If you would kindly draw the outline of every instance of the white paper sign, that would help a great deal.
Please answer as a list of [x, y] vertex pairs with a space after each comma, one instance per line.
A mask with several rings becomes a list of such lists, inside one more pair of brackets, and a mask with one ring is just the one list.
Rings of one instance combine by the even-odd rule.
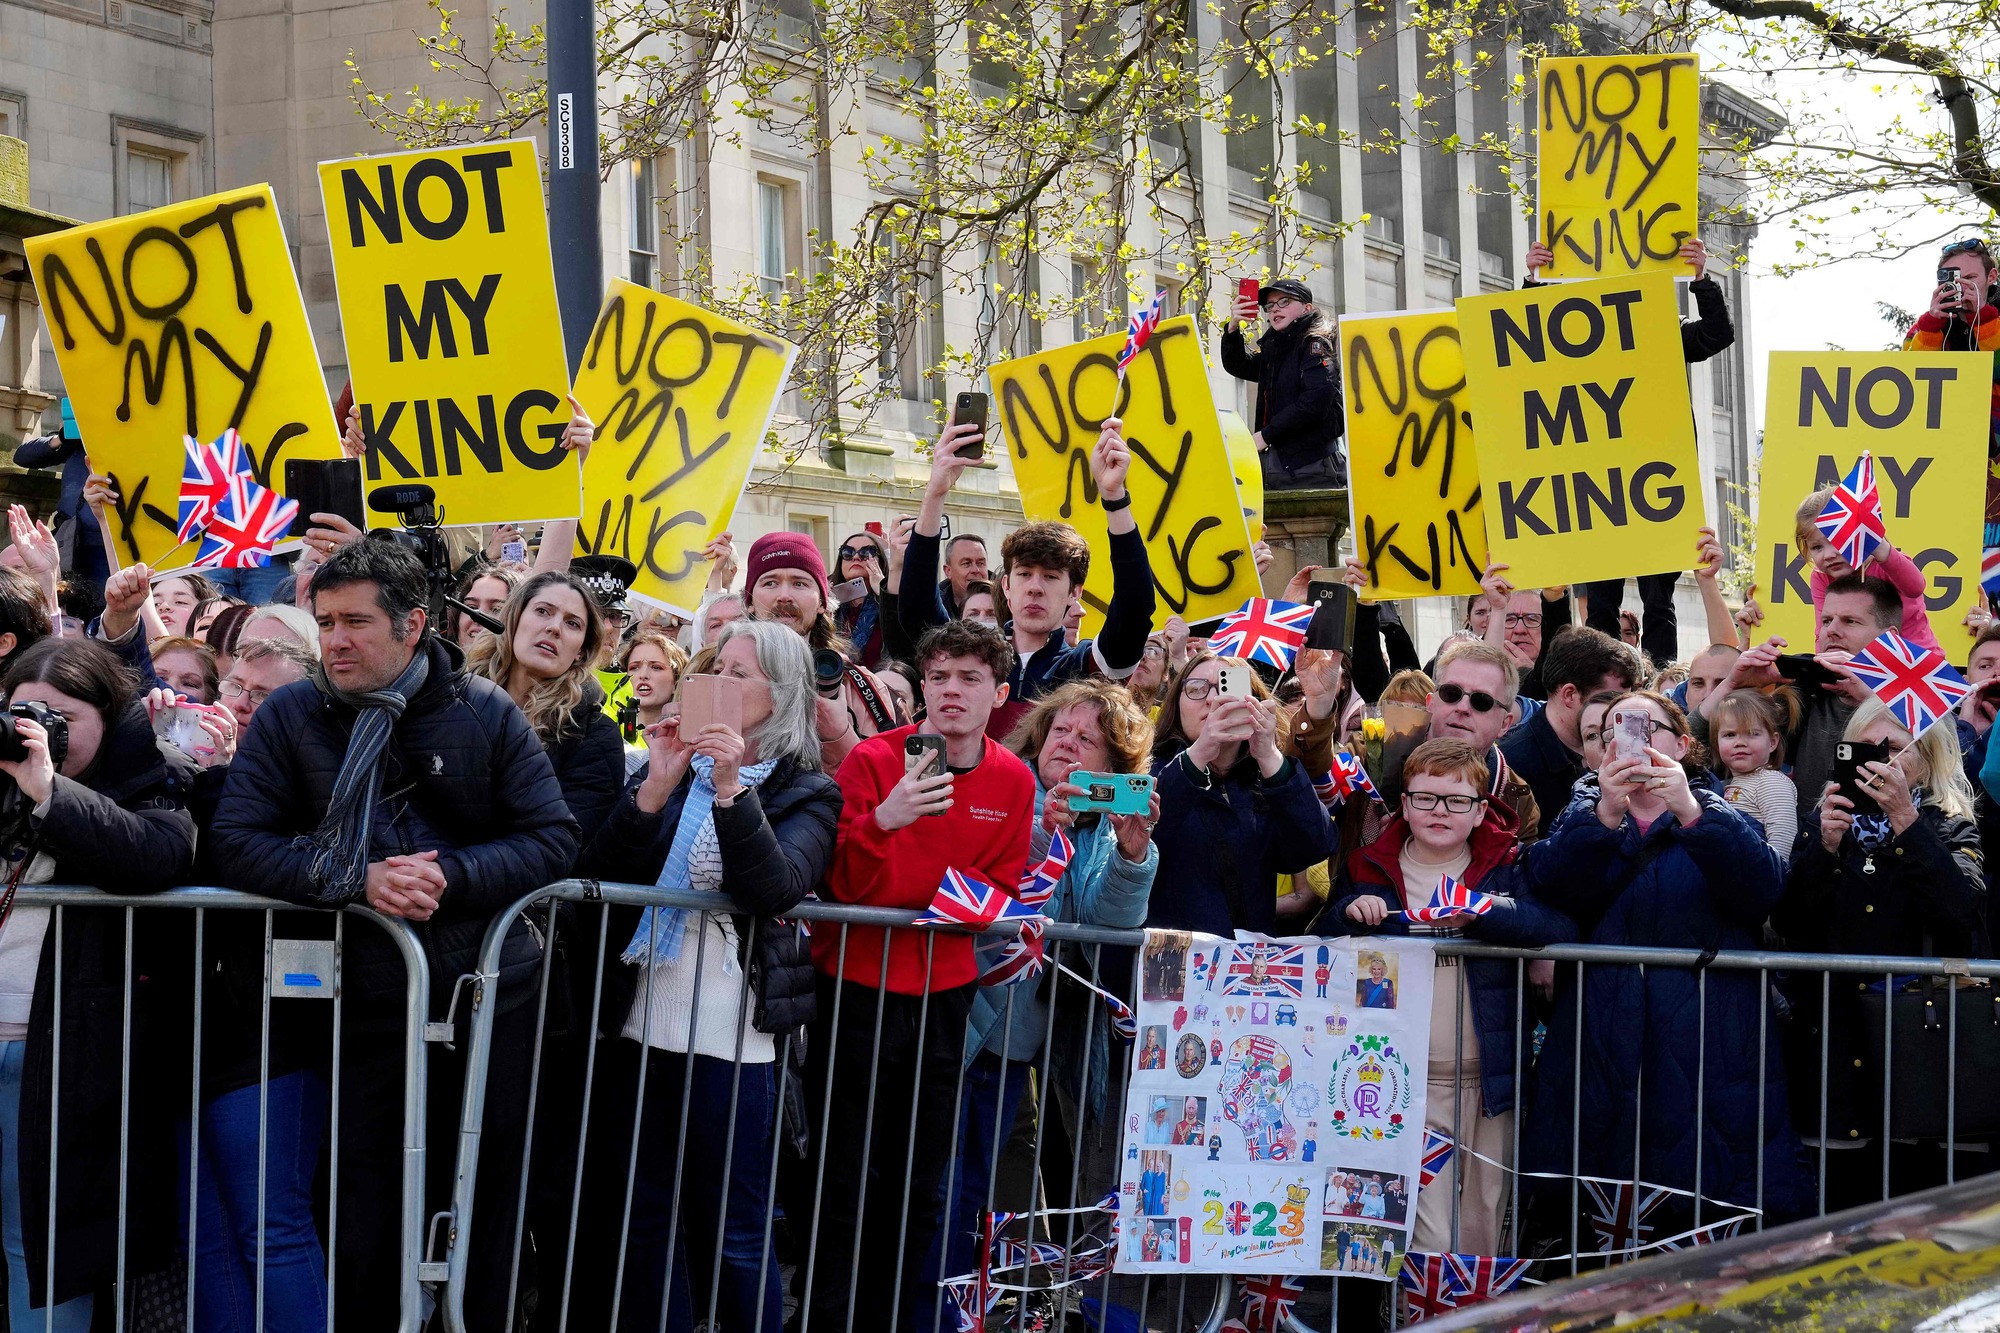
[[1125, 1115], [1117, 1271], [1123, 1272], [1316, 1273], [1395, 1279], [1414, 1221], [1423, 1142], [1434, 958], [1430, 943], [1404, 938], [1241, 940], [1149, 930], [1141, 957], [1141, 1001]]

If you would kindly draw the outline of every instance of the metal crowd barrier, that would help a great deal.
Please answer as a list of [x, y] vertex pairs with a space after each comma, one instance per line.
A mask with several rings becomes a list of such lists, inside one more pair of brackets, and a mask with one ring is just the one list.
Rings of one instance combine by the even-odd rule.
[[[1536, 1027], [1528, 979], [1529, 963], [1551, 960], [1580, 995], [1590, 968], [1635, 969], [1642, 979], [1650, 969], [1693, 972], [1700, 1001], [1696, 1018], [1699, 1056], [1695, 1073], [1695, 1219], [1700, 1226], [1705, 1203], [1717, 1219], [1734, 1207], [1744, 1231], [1764, 1227], [1764, 1160], [1759, 1151], [1755, 1199], [1717, 1202], [1700, 1196], [1709, 1080], [1717, 1074], [1708, 1068], [1709, 973], [1754, 974], [1758, 980], [1758, 1072], [1772, 1056], [1773, 977], [1788, 974], [1796, 994], [1799, 979], [1816, 977], [1823, 1006], [1831, 996], [1835, 977], [1880, 978], [1890, 992], [1911, 976], [1946, 976], [1962, 983], [2000, 978], [2000, 961], [1870, 957], [1774, 952], [1707, 953], [1698, 950], [1561, 946], [1526, 952], [1443, 938], [1433, 942], [1442, 958], [1496, 958], [1512, 962], [1517, 1039], [1514, 1052], [1516, 1100], [1525, 1092], [1534, 1056]], [[1025, 1148], [1026, 1174], [1003, 1188], [999, 1183], [1011, 1131], [996, 1121], [989, 1142], [961, 1143], [959, 1129], [969, 1086], [963, 1061], [951, 1100], [951, 1130], [940, 1233], [947, 1232], [964, 1207], [953, 1196], [952, 1160], [975, 1152], [986, 1161], [986, 1197], [976, 1201], [978, 1214], [994, 1209], [997, 1196], [1007, 1196], [1006, 1208], [1028, 1207], [1015, 1199], [1025, 1187], [1033, 1208], [1057, 1210], [1034, 1234], [1066, 1250], [1108, 1229], [1108, 1220], [1088, 1207], [1091, 1200], [1118, 1186], [1129, 1051], [1122, 1043], [1111, 1043], [1102, 1114], [1091, 1114], [1088, 1060], [1075, 1087], [1059, 1086], [1049, 1063], [1058, 1024], [1050, 1022], [1039, 1049], [1021, 1054], [1038, 1067], [1018, 1112], [1022, 1121], [1032, 1114], [1032, 1143]], [[714, 896], [648, 887], [569, 880], [525, 896], [496, 919], [487, 936], [477, 977], [471, 978], [466, 1085], [450, 1213], [440, 1216], [447, 1251], [443, 1263], [425, 1266], [427, 1278], [442, 1269], [446, 1285], [440, 1302], [451, 1333], [487, 1333], [476, 1321], [469, 1323], [464, 1309], [470, 1281], [466, 1239], [472, 1225], [492, 1060], [500, 949], [507, 929], [519, 915], [528, 914], [551, 947], [566, 931], [582, 943], [570, 956], [589, 968], [590, 1013], [574, 1015], [573, 1031], [592, 1039], [599, 1030], [602, 969], [614, 965], [624, 942], [608, 935], [608, 911], [566, 922], [565, 913], [587, 912], [594, 904], [714, 910]], [[862, 1226], [832, 1254], [813, 1246], [825, 1197], [826, 1161], [819, 1136], [833, 1108], [838, 1050], [822, 1053], [829, 1066], [820, 1100], [807, 1106], [813, 1137], [812, 1152], [796, 1173], [806, 1178], [788, 1190], [780, 1184], [781, 1131], [766, 1146], [770, 1185], [761, 1204], [761, 1251], [756, 1255], [759, 1290], [748, 1328], [776, 1328], [781, 1318], [800, 1333], [829, 1328], [810, 1308], [795, 1309], [795, 1300], [830, 1273], [847, 1284], [845, 1317], [828, 1333], [898, 1326], [904, 1290], [937, 1292], [911, 1322], [924, 1332], [952, 1327], [939, 1280], [959, 1275], [948, 1254], [934, 1250], [917, 1284], [904, 1282], [903, 1257], [907, 1232], [896, 1235], [894, 1271], [885, 1272], [864, 1263]], [[543, 1041], [549, 1030], [553, 948], [545, 949], [534, 1014], [535, 1047], [527, 1092], [529, 1119], [511, 1242], [513, 1263], [504, 1307], [506, 1327], [515, 1327], [526, 1301], [536, 1301], [535, 1328], [597, 1330], [571, 1318], [572, 1285], [579, 1257], [576, 1227], [583, 1210], [585, 1163], [601, 1040], [583, 1042], [581, 1085], [583, 1113], [575, 1128], [575, 1163], [567, 1164], [569, 1229], [556, 1236], [564, 1252], [540, 1255], [543, 1238], [529, 1236], [528, 1207], [534, 1155], [539, 1151], [561, 1152], [571, 1145], [547, 1143], [535, 1128], [536, 1107], [551, 1092], [543, 1062]], [[1056, 1300], [1065, 1307], [1086, 1299], [1138, 1309], [1144, 1327], [1215, 1333], [1229, 1313], [1232, 1283], [1219, 1277], [1141, 1278], [1094, 1271], [1086, 1280], [1071, 1283]], [[713, 1252], [703, 1272], [689, 1271], [691, 1312], [684, 1310], [676, 1326], [738, 1329], [743, 1322], [716, 1321], [724, 1304], [726, 1229], [732, 1219], [726, 1202], [715, 1214], [686, 1212], [682, 1195], [688, 1176], [691, 1081], [683, 1080], [672, 1135], [674, 1193], [667, 1227], [666, 1254], [690, 1238], [712, 1243]], [[866, 1080], [841, 1085], [852, 1095], [866, 1088], [865, 1130], [859, 1148], [865, 1163], [878, 1128], [890, 1131], [903, 1163], [902, 1175], [885, 1170], [879, 1182], [864, 1180], [862, 1187], [898, 1190], [897, 1209], [907, 1224], [918, 1139], [920, 1090], [913, 1090], [906, 1121], [899, 1106], [876, 1107], [883, 1038], [883, 1008], [873, 1009], [873, 1047]], [[1654, 1244], [1640, 1244], [1636, 1225], [1628, 1245], [1605, 1252], [1586, 1231], [1578, 1235], [1576, 1164], [1582, 1153], [1579, 1107], [1572, 1106], [1571, 1169], [1567, 1174], [1571, 1202], [1566, 1249], [1562, 1237], [1541, 1236], [1539, 1273], [1552, 1279], [1621, 1256], [1620, 1251], [1654, 1250]], [[628, 1169], [621, 1209], [616, 1210], [616, 1261], [608, 1295], [610, 1328], [667, 1329], [671, 1302], [677, 1300], [671, 1280], [664, 1283], [658, 1310], [620, 1309], [624, 1288], [635, 1276], [625, 1259], [634, 1219], [634, 1186]], [[1989, 988], [1977, 988], [1970, 998], [1955, 984], [1938, 994], [1950, 997], [1943, 1020], [1948, 1037], [1947, 1128], [1943, 1143], [1946, 1174], [1956, 1178], [1960, 1145], [1956, 1116], [1957, 1050], [1960, 1021], [2000, 1022]], [[1393, 1283], [1316, 1278], [1284, 1326], [1302, 1333], [1333, 1326], [1342, 1298], [1394, 1310], [1387, 1298]], [[1050, 959], [1076, 966], [1103, 964], [1143, 943], [1144, 933], [1057, 924], [1048, 931]], [[863, 925], [924, 932], [912, 924], [913, 913], [808, 902], [794, 913], [822, 933], [834, 930], [844, 959], [849, 929]], [[630, 1114], [612, 1117], [619, 1127], [618, 1160], [631, 1169], [641, 1149], [647, 1061], [660, 1055], [650, 1043], [641, 1043], [636, 1056], [640, 1070]], [[1522, 1243], [1521, 1117], [1515, 1115], [1507, 1170], [1511, 1177], [1503, 1234], [1509, 1250]], [[729, 1097], [722, 1185], [727, 1198], [744, 1065], [737, 1063]], [[1638, 1193], [1644, 1098], [1661, 1094], [1642, 1085], [1634, 1088], [1633, 1190]], [[1819, 1124], [1824, 1128], [1827, 1114], [1827, 1024], [1821, 1022], [1818, 1101]], [[1458, 1246], [1466, 1172], [1455, 1171], [1450, 1224], [1452, 1247]], [[1448, 983], [1441, 967], [1438, 984], [1459, 987], [1458, 1023], [1465, 1023], [1466, 967], [1456, 966]], [[539, 1281], [532, 1295], [522, 1277], [522, 1257], [531, 1243], [537, 1248]], [[1822, 1133], [1816, 1154], [1819, 1178], [1818, 1212], [1826, 1212], [1826, 1167], [1829, 1151]], [[1899, 1028], [1885, 1023], [1881, 1053], [1883, 1071], [1892, 1070]], [[1093, 1004], [1081, 1015], [1085, 1050], [1089, 1051], [1094, 1029], [1108, 1020]], [[1027, 1330], [1035, 1297], [1018, 1300], [1005, 1325]], [[746, 983], [734, 1019], [739, 1055], [748, 1027]], [[1757, 1077], [1757, 1143], [1766, 1138], [1765, 1079]], [[776, 1314], [765, 1307], [772, 1266], [778, 1267], [782, 1307]], [[1889, 1078], [1883, 1077], [1883, 1140], [1894, 1138]], [[1573, 1019], [1580, 1063], [1585, 1024], [1610, 1017], [1587, 1015], [1579, 1002]], [[776, 1071], [780, 1108], [792, 1074], [781, 1048]], [[1465, 1143], [1456, 1097], [1446, 1127], [1457, 1145]], [[890, 1291], [886, 1324], [875, 1314], [856, 1316], [861, 1306], [879, 1311], [885, 1290]], [[1891, 1151], [1883, 1150], [1882, 1198], [1889, 1196]], [[930, 996], [920, 1006], [918, 1045], [930, 1016]], [[707, 930], [693, 932], [698, 974]], [[1960, 1018], [1961, 1001], [1979, 1005], [1979, 1017]], [[839, 1023], [838, 997], [834, 1014], [821, 1011], [819, 1027]], [[651, 998], [642, 987], [634, 1009], [643, 1004], [650, 1024]], [[697, 991], [688, 1027], [698, 1023], [701, 998]], [[1125, 999], [1137, 1001], [1136, 966]], [[1002, 994], [1011, 1033], [1013, 996]], [[837, 1153], [852, 1153], [856, 1145], [844, 1142], [832, 1146]], [[1812, 1091], [1793, 1086], [1788, 1094], [1794, 1101]], [[1465, 1073], [1463, 1064], [1454, 1064], [1454, 1085]], [[1581, 1100], [1581, 1077], [1573, 1081], [1574, 1096]], [[866, 1223], [865, 1197], [856, 1207]], [[996, 933], [1011, 933], [1012, 925], [993, 928]], [[1415, 1190], [1409, 1201], [1414, 1223]]]
[[[13, 908], [49, 908], [53, 995], [46, 1291], [55, 1290], [62, 1109], [63, 1032], [63, 935], [70, 912], [121, 912], [124, 942], [119, 1093], [118, 1230], [112, 1327], [118, 1330], [183, 1326], [196, 1333], [196, 1243], [186, 1245], [186, 1287], [174, 1290], [171, 1269], [151, 1274], [128, 1273], [129, 1192], [134, 1108], [133, 1063], [134, 928], [136, 913], [193, 912], [191, 1104], [183, 1111], [188, 1117], [187, 1226], [190, 1239], [198, 1241], [199, 1175], [201, 1165], [203, 1017], [207, 915], [211, 910], [264, 912], [263, 988], [259, 1038], [258, 1203], [255, 1328], [265, 1327], [264, 1297], [270, 1064], [274, 923], [276, 912], [333, 917], [331, 1011], [332, 1053], [326, 1142], [331, 1156], [329, 1200], [324, 1249], [329, 1324], [333, 1319], [340, 1189], [341, 971], [348, 916], [366, 919], [385, 932], [404, 962], [406, 1011], [399, 1217], [382, 1221], [397, 1228], [400, 1271], [368, 1280], [395, 1283], [400, 1333], [417, 1333], [424, 1319], [421, 1266], [427, 1079], [408, 1075], [426, 1068], [427, 1042], [445, 1039], [449, 1031], [428, 1023], [429, 967], [410, 924], [356, 906], [340, 913], [323, 912], [220, 888], [186, 887], [141, 897], [116, 895], [85, 887], [21, 886]], [[55, 1330], [57, 1303], [31, 1311], [29, 1328]], [[156, 1276], [167, 1285], [157, 1301], [144, 1302], [133, 1281]], [[139, 1089], [141, 1116], [173, 1115], [177, 1108], [144, 1102], [148, 1090]], [[179, 1319], [159, 1313], [161, 1302], [170, 1310], [181, 1306]], [[9, 1141], [0, 1150], [16, 1154], [19, 1145]], [[100, 1308], [94, 1316], [98, 1328], [107, 1324]]]

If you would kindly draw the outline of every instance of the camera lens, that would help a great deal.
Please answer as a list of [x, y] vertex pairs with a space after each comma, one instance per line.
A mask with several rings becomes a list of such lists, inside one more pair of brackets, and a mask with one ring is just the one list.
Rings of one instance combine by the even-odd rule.
[[814, 651], [813, 662], [815, 688], [819, 693], [829, 695], [837, 693], [847, 664], [841, 654], [831, 649], [822, 648]]

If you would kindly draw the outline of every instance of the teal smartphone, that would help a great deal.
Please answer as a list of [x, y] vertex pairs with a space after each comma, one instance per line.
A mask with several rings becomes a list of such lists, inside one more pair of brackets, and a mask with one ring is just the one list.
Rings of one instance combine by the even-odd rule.
[[1069, 781], [1083, 790], [1068, 797], [1069, 808], [1074, 813], [1099, 812], [1117, 814], [1144, 814], [1149, 812], [1154, 778], [1145, 774], [1102, 774], [1079, 772], [1071, 775]]

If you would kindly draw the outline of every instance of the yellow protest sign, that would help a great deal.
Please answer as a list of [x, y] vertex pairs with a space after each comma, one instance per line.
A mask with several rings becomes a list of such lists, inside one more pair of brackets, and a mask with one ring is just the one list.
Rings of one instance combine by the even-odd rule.
[[751, 465], [775, 412], [796, 347], [725, 317], [622, 280], [613, 279], [578, 372], [574, 393], [599, 429], [584, 469], [584, 510], [577, 543], [584, 552], [620, 555], [638, 566], [632, 593], [692, 616], [710, 571], [701, 554], [708, 542], [728, 528]]
[[1261, 460], [1253, 433], [1238, 413], [1225, 409], [1218, 412], [1241, 507], [1253, 542], [1262, 540], [1264, 529], [1264, 491]]
[[1133, 456], [1128, 478], [1133, 513], [1148, 550], [1156, 589], [1155, 628], [1176, 613], [1191, 623], [1225, 614], [1261, 592], [1246, 525], [1193, 319], [1184, 315], [1164, 322], [1129, 366], [1121, 388], [1115, 365], [1124, 339], [1119, 333], [999, 364], [988, 372], [1027, 518], [1067, 522], [1089, 541], [1093, 556], [1083, 594], [1086, 631], [1102, 621], [1112, 589], [1108, 531], [1087, 462], [1105, 418], [1119, 416]]
[[235, 425], [260, 482], [282, 488], [281, 458], [338, 457], [339, 436], [272, 190], [262, 184], [25, 240], [26, 253], [91, 466], [113, 478], [120, 497], [111, 520], [115, 563], [149, 562], [176, 568], [194, 559], [195, 547], [176, 542], [185, 435], [211, 442]]
[[1815, 638], [1810, 566], [1798, 548], [1794, 525], [1799, 506], [1812, 491], [1843, 479], [1865, 449], [1874, 455], [1876, 481], [1889, 540], [1924, 572], [1928, 581], [1926, 601], [1933, 632], [1951, 657], [1970, 645], [1962, 618], [1981, 601], [1980, 562], [1992, 362], [1984, 353], [1857, 353], [1830, 352], [1774, 352], [1768, 366], [1765, 431], [1758, 494], [1756, 581], [1766, 618], [1760, 632], [1785, 637], [1794, 651], [1811, 651]]
[[1706, 507], [1679, 330], [1675, 282], [1662, 274], [1561, 285], [1460, 299], [1457, 309], [1491, 556], [1510, 565], [1509, 579], [1519, 587], [1538, 587], [1682, 570], [1691, 563]]
[[[447, 522], [457, 525], [575, 517], [580, 505], [578, 468], [559, 443], [570, 416], [567, 374], [536, 149], [531, 141], [517, 140], [320, 163], [319, 171], [350, 373], [368, 443], [368, 483], [422, 482], [433, 487]], [[370, 512], [371, 524], [395, 521]]]
[[1358, 555], [1369, 576], [1369, 599], [1478, 593], [1486, 559], [1486, 540], [1478, 466], [1467, 403], [1467, 384], [1455, 310], [1441, 310], [1344, 317], [1339, 321], [1352, 520]]
[[1553, 279], [1600, 277], [1647, 272], [1692, 276], [1693, 268], [1677, 255], [1680, 244], [1698, 233], [1699, 111], [1701, 92], [1697, 57], [1690, 54], [1550, 57], [1539, 60], [1538, 208], [1542, 239], [1556, 257], [1540, 276]]

